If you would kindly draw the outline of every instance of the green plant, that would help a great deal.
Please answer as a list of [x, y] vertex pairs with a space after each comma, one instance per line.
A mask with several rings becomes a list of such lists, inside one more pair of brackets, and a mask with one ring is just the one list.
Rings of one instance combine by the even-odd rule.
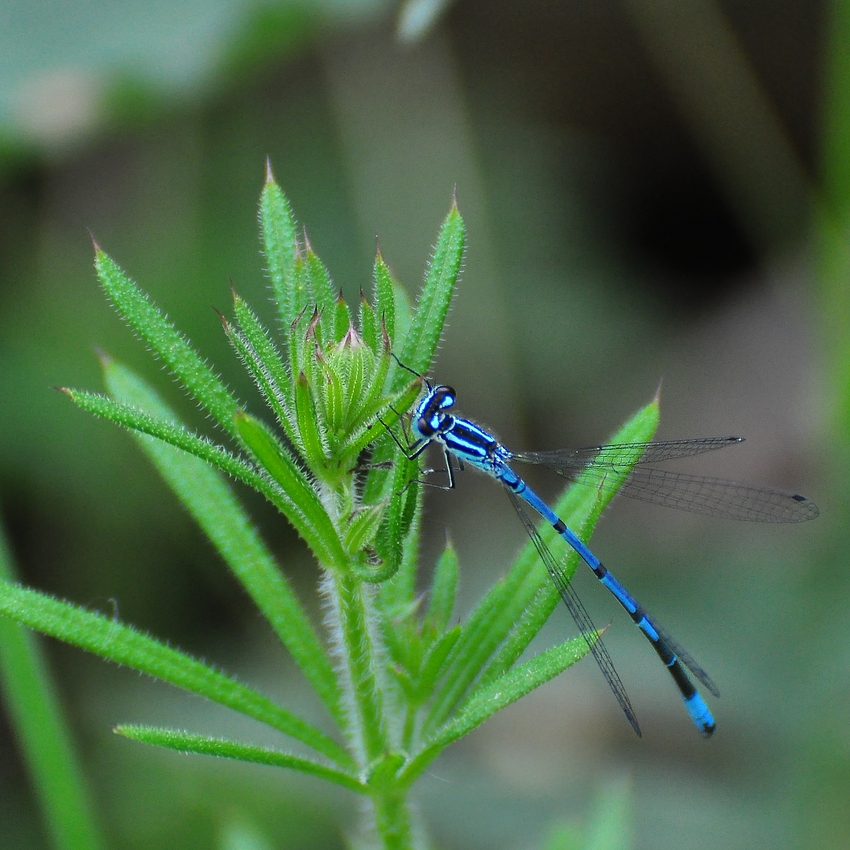
[[[129, 429], [248, 592], [322, 702], [340, 734], [336, 737], [215, 669], [121, 622], [7, 582], [0, 583], [0, 612], [25, 625], [229, 707], [274, 728], [300, 744], [299, 753], [149, 726], [119, 726], [115, 732], [128, 738], [173, 749], [289, 768], [335, 783], [369, 800], [367, 832], [383, 848], [425, 846], [424, 828], [413, 820], [408, 799], [413, 783], [447, 746], [581, 658], [589, 650], [584, 638], [575, 638], [520, 663], [521, 656], [560, 600], [530, 542], [513, 565], [460, 624], [453, 617], [459, 568], [456, 553], [449, 544], [436, 563], [425, 603], [415, 593], [422, 493], [419, 464], [409, 460], [387, 427], [398, 427], [422, 387], [390, 354], [416, 372], [426, 373], [431, 363], [460, 269], [465, 237], [463, 221], [454, 203], [442, 225], [418, 302], [413, 309], [379, 253], [374, 264], [374, 303], [361, 298], [356, 322], [306, 238], [300, 238], [287, 201], [269, 172], [259, 205], [265, 256], [283, 338], [280, 345], [242, 298], [234, 293], [233, 320], [221, 317], [226, 334], [273, 416], [274, 427], [249, 414], [190, 344], [106, 254], [96, 247], [96, 274], [116, 309], [229, 439], [227, 446], [188, 429], [139, 376], [113, 359], [102, 357], [108, 395], [62, 390], [83, 409]], [[328, 633], [320, 635], [234, 494], [228, 477], [261, 493], [289, 520], [317, 559]], [[614, 491], [573, 485], [555, 506], [560, 515], [586, 539]], [[658, 420], [656, 400], [637, 413], [613, 438], [617, 443], [650, 440]], [[552, 545], [555, 531], [546, 527], [541, 536]], [[564, 560], [573, 571], [578, 558], [569, 552]]]

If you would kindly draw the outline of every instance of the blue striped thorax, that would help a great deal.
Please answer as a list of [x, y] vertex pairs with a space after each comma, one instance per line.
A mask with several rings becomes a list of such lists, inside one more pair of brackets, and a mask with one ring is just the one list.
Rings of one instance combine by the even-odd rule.
[[502, 470], [511, 457], [511, 453], [498, 442], [494, 436], [469, 420], [454, 416], [446, 412], [454, 405], [456, 398], [454, 389], [443, 384], [430, 388], [416, 406], [412, 426], [419, 440], [429, 441], [436, 440], [444, 444], [447, 450], [462, 462], [466, 462], [493, 475], [500, 476]]

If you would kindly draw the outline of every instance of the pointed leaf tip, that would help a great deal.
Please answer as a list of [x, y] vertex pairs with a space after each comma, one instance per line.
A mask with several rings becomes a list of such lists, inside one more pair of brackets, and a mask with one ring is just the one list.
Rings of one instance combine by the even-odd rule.
[[97, 346], [94, 347], [94, 352], [102, 368], [104, 369], [111, 365], [114, 359], [104, 350]]
[[452, 194], [452, 200], [451, 211], [457, 212], [458, 210], [457, 185], [458, 184], [454, 184]]
[[229, 333], [231, 326], [229, 321], [225, 315], [214, 306], [211, 305], [213, 310], [218, 316], [226, 333]]
[[662, 395], [663, 385], [663, 378], [659, 383], [652, 401], [657, 404], [660, 404], [661, 399]]
[[87, 229], [96, 255], [103, 252], [99, 245], [91, 229]]
[[265, 176], [266, 184], [271, 184], [275, 183], [275, 180], [271, 165], [270, 156], [267, 155], [265, 162]]

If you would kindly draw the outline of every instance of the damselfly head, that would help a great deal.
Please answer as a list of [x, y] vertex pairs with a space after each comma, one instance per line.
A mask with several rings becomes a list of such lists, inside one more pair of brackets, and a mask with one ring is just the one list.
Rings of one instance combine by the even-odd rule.
[[441, 410], [445, 410], [454, 406], [456, 399], [456, 394], [454, 389], [445, 385], [439, 385], [434, 388], [431, 393], [432, 401], [431, 405], [437, 409]]

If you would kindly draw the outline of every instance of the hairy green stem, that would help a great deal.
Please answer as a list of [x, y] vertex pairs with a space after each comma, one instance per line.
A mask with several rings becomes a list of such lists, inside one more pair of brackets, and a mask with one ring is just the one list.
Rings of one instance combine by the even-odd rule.
[[379, 634], [370, 586], [353, 573], [333, 572], [328, 583], [340, 631], [338, 644], [349, 711], [349, 733], [367, 781], [371, 787], [373, 828], [385, 850], [410, 850], [412, 843], [410, 813], [407, 798], [409, 784], [400, 782], [398, 771], [404, 760], [399, 754], [393, 754], [389, 731], [393, 701], [387, 699], [379, 674], [385, 665], [384, 648], [378, 644]]
[[376, 830], [386, 850], [409, 850], [413, 847], [410, 811], [405, 790], [397, 785], [383, 788], [380, 793], [373, 796], [374, 817]]
[[375, 632], [369, 628], [369, 604], [366, 596], [368, 591], [361, 580], [353, 573], [336, 571], [330, 576], [338, 615], [345, 676], [351, 713], [352, 732], [366, 770], [389, 750], [384, 711], [384, 702], [376, 675], [377, 663], [376, 657]]

